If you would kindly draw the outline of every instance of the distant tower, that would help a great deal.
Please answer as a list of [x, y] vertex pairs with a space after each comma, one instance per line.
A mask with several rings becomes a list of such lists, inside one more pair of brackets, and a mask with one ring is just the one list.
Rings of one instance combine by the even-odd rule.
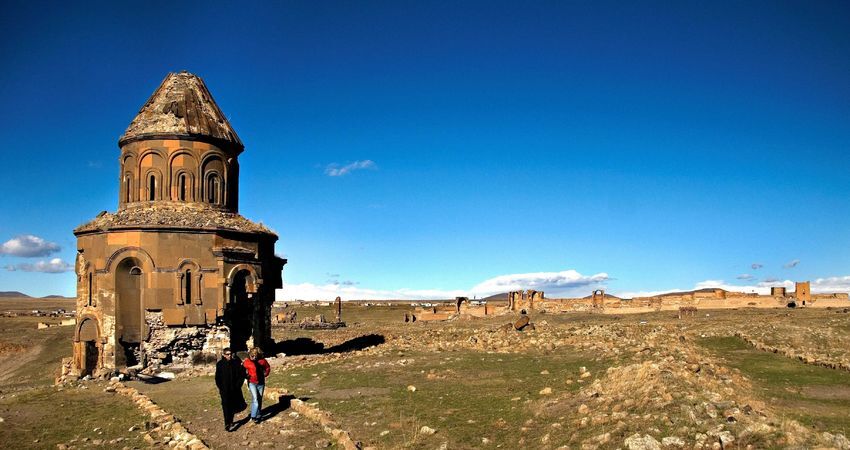
[[797, 306], [805, 306], [807, 301], [811, 304], [811, 298], [810, 281], [806, 281], [802, 282], [795, 282], [795, 297], [798, 302], [802, 304]]
[[168, 74], [120, 138], [118, 212], [102, 214], [74, 230], [78, 243], [77, 273], [78, 279], [77, 328], [74, 339], [74, 359], [71, 365], [75, 375], [101, 374], [142, 362], [147, 357], [145, 344], [152, 336], [192, 326], [203, 334], [200, 340], [207, 343], [202, 350], [212, 354], [227, 343], [237, 350], [244, 349], [250, 337], [257, 346], [270, 344], [270, 313], [275, 290], [282, 285], [281, 271], [286, 261], [273, 255], [277, 235], [261, 224], [254, 223], [238, 214], [239, 155], [245, 148], [200, 78], [187, 72]]

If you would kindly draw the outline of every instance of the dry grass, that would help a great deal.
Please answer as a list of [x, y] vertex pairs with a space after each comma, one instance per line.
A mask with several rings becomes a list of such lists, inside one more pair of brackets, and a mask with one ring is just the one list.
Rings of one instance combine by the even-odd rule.
[[[497, 331], [511, 316], [437, 323], [403, 324], [402, 316], [410, 307], [368, 308], [347, 305], [342, 317], [350, 326], [338, 330], [310, 331], [275, 328], [275, 338], [287, 342], [289, 357], [274, 359], [269, 385], [284, 388], [332, 413], [336, 422], [366, 444], [381, 448], [493, 448], [621, 447], [635, 432], [660, 441], [666, 437], [680, 437], [688, 448], [700, 443], [707, 446], [731, 437], [733, 447], [841, 447], [843, 441], [822, 434], [847, 430], [846, 411], [850, 397], [850, 373], [807, 365], [781, 355], [756, 351], [731, 337], [745, 324], [765, 337], [811, 351], [840, 356], [850, 335], [849, 316], [827, 311], [748, 310], [702, 311], [695, 317], [679, 321], [672, 312], [624, 316], [583, 314], [532, 314], [538, 330], [526, 333]], [[36, 317], [0, 318], [0, 347], [8, 356], [0, 356], [0, 416], [6, 419], [0, 440], [18, 447], [46, 447], [86, 438], [109, 441], [124, 437], [132, 447], [139, 433], [125, 431], [143, 420], [138, 410], [91, 383], [59, 392], [49, 387], [61, 358], [70, 354], [72, 327], [35, 330]], [[282, 407], [275, 410], [273, 420], [229, 434], [223, 432], [217, 396], [210, 377], [202, 376], [138, 387], [184, 422], [190, 430], [219, 449], [253, 446], [311, 447], [326, 436], [317, 426]], [[333, 318], [332, 307], [299, 307], [299, 318], [321, 314]], [[64, 420], [69, 414], [85, 416], [76, 405], [93, 405], [98, 409], [76, 424]], [[29, 441], [23, 438], [30, 432], [43, 433]], [[96, 426], [100, 422], [120, 424], [113, 428]], [[422, 433], [423, 425], [437, 430], [434, 434]]]

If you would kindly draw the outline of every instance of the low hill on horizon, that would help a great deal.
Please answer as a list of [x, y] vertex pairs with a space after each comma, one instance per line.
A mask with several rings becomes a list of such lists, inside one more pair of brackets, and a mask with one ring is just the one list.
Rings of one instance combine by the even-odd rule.
[[41, 297], [34, 297], [18, 291], [0, 291], [0, 298], [15, 298], [19, 299], [23, 298], [32, 299], [72, 299], [75, 297], [71, 297], [60, 295], [49, 295]]

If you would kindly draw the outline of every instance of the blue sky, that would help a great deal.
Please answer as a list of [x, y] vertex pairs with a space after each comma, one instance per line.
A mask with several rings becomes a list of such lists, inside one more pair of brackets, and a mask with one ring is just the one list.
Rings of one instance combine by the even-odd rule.
[[0, 217], [0, 290], [18, 290], [34, 295], [73, 294], [74, 227], [117, 205], [117, 139], [168, 71], [186, 70], [201, 75], [247, 147], [241, 159], [241, 214], [269, 225], [281, 236], [276, 250], [290, 260], [283, 273], [288, 287], [281, 297], [408, 297], [487, 293], [519, 287], [543, 289], [550, 295], [585, 295], [597, 287], [624, 294], [717, 285], [755, 289], [789, 280], [813, 279], [815, 290], [850, 290], [850, 6], [847, 2], [381, 2], [304, 2], [232, 3], [151, 2], [143, 5], [23, 3], [6, 5], [0, 20], [5, 36], [0, 42], [0, 133], [4, 138], [4, 193]]

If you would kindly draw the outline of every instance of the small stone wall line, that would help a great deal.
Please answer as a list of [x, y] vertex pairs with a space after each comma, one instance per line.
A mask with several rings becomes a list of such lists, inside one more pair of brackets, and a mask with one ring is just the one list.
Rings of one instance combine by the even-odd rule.
[[[294, 398], [290, 400], [290, 407], [297, 412], [311, 421], [321, 426], [324, 432], [329, 435], [345, 450], [362, 450], [362, 443], [353, 439], [348, 431], [341, 429], [329, 413], [298, 399]], [[268, 396], [273, 400], [279, 400], [282, 396], [292, 395], [285, 389], [267, 387], [263, 396]]]
[[824, 360], [800, 354], [789, 348], [780, 348], [765, 344], [747, 336], [738, 330], [734, 335], [741, 339], [749, 345], [758, 350], [778, 354], [807, 364], [829, 368], [831, 369], [842, 370], [850, 372], [850, 364], [840, 362]]
[[[157, 426], [150, 431], [168, 438], [168, 446], [177, 449], [200, 450], [209, 450], [208, 446], [198, 437], [189, 431], [171, 414], [160, 407], [144, 394], [132, 387], [127, 386], [119, 381], [112, 381], [105, 391], [114, 392], [129, 398], [145, 413], [150, 416], [151, 420]], [[151, 446], [155, 443], [147, 433], [146, 440]]]

